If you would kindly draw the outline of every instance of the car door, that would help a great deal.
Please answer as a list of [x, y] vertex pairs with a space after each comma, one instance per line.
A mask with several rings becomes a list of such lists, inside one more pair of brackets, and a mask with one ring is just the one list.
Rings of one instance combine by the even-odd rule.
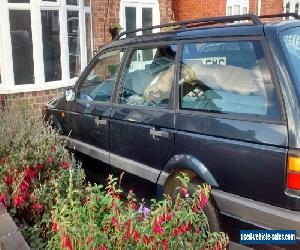
[[[130, 53], [117, 91], [118, 95], [113, 105], [112, 110], [110, 145], [110, 164], [119, 168], [130, 174], [135, 175], [135, 183], [130, 183], [130, 188], [138, 190], [140, 194], [144, 187], [143, 196], [155, 192], [156, 188], [155, 184], [163, 167], [173, 154], [174, 148], [174, 111], [172, 108], [172, 87], [177, 46], [174, 44], [163, 44], [165, 45], [145, 46], [135, 46]], [[139, 61], [143, 57], [138, 57], [142, 53], [147, 63]]]
[[183, 43], [179, 87], [178, 92], [180, 97], [176, 114], [176, 122], [175, 155], [189, 155], [199, 161], [205, 168], [215, 179], [215, 184], [223, 191], [260, 201], [284, 206], [284, 198], [287, 148], [287, 127], [279, 93], [279, 89], [267, 56], [269, 55], [262, 38], [220, 38], [209, 42], [201, 40]]
[[75, 144], [77, 150], [101, 160], [107, 163], [109, 162], [109, 122], [111, 114], [111, 103], [110, 101], [119, 70], [120, 65], [124, 54], [123, 50], [114, 50], [101, 54], [98, 58], [94, 60], [92, 64], [84, 75], [86, 75], [80, 82], [76, 89], [76, 99], [69, 105], [68, 122], [70, 125], [70, 136]]

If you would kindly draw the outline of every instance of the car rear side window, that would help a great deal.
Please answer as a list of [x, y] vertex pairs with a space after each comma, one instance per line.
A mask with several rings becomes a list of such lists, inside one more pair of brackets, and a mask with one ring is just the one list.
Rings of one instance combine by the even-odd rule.
[[227, 42], [189, 43], [183, 45], [183, 54], [181, 60], [179, 87], [180, 87], [180, 105], [181, 109], [199, 110], [207, 112], [256, 116], [277, 120], [281, 118], [274, 85], [267, 64], [264, 52], [260, 41], [232, 41]]
[[134, 50], [127, 66], [124, 79], [120, 91], [119, 103], [131, 105], [150, 107], [158, 107], [165, 108], [168, 106], [174, 74], [174, 69], [176, 53], [176, 45], [163, 45], [157, 47]]
[[92, 67], [88, 76], [82, 83], [79, 87], [78, 95], [77, 99], [88, 101], [94, 101], [109, 102], [117, 76], [122, 58], [125, 53], [121, 50], [117, 50], [115, 51], [107, 52], [99, 57], [95, 65]]

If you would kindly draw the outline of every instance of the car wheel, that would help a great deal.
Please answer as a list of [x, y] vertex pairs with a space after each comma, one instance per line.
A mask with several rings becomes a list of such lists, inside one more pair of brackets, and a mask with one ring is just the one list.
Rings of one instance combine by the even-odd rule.
[[[212, 232], [219, 232], [223, 231], [222, 228], [221, 218], [220, 213], [214, 200], [212, 196], [210, 194], [210, 197], [208, 201], [204, 210], [204, 212], [207, 218], [211, 233]], [[174, 175], [173, 179], [172, 177], [167, 180], [165, 184], [164, 191], [164, 193], [169, 195], [174, 199], [175, 199], [176, 193], [175, 191], [178, 186], [178, 181]], [[188, 191], [190, 195], [197, 191], [197, 185], [201, 185], [203, 182], [202, 183], [199, 179], [193, 178], [191, 178], [189, 186]]]

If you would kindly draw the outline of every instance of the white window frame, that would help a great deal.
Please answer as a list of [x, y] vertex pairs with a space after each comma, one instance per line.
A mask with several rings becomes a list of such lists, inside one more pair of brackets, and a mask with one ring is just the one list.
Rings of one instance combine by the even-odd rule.
[[[160, 24], [160, 13], [159, 4], [158, 0], [121, 0], [120, 7], [120, 24], [124, 32], [125, 29], [126, 31], [125, 8], [126, 7], [133, 7], [137, 8], [137, 20], [140, 20], [140, 22], [137, 22], [137, 29], [142, 27], [142, 8], [152, 8], [153, 10], [153, 21], [152, 25], [154, 26]], [[155, 32], [159, 32], [159, 28], [152, 31]], [[140, 32], [136, 35], [140, 35], [143, 33], [141, 32]]]
[[[1, 0], [0, 17], [1, 15], [0, 29], [3, 34], [10, 34], [5, 36], [0, 36], [0, 42], [2, 42], [2, 50], [0, 49], [0, 56], [2, 83], [0, 83], [0, 94], [9, 94], [22, 92], [39, 91], [71, 86], [75, 83], [77, 77], [70, 79], [69, 74], [69, 55], [67, 25], [67, 11], [72, 10], [79, 11], [80, 52], [81, 62], [81, 71], [87, 66], [87, 58], [85, 20], [85, 14], [90, 13], [91, 23], [91, 43], [93, 43], [91, 6], [84, 6], [84, 0], [78, 0], [78, 5], [76, 6], [66, 5], [66, 0], [57, 0], [57, 2], [47, 2], [40, 0], [31, 0], [30, 3], [8, 3], [8, 0]], [[34, 70], [34, 84], [15, 85], [14, 80], [12, 49], [10, 33], [9, 12], [11, 10], [29, 10], [31, 14], [31, 25], [33, 52]], [[61, 64], [62, 80], [58, 81], [45, 82], [42, 34], [41, 10], [59, 10], [60, 34], [61, 58]], [[1, 63], [5, 61], [5, 64]]]
[[226, 7], [226, 15], [227, 15], [231, 14], [229, 12], [229, 7], [233, 8], [232, 9], [232, 11], [231, 15], [234, 15], [234, 10], [235, 6], [239, 6], [240, 8], [240, 15], [245, 14], [243, 11], [243, 8], [247, 8], [247, 12], [246, 14], [249, 13], [249, 0], [227, 0]]

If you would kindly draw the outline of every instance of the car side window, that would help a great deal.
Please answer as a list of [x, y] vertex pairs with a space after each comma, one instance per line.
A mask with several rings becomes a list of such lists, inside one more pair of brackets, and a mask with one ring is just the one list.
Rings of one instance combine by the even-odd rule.
[[276, 120], [280, 120], [280, 109], [275, 90], [267, 64], [264, 52], [260, 41], [236, 41], [232, 42], [186, 43], [183, 48], [183, 54], [181, 59], [180, 80], [179, 84], [180, 88], [180, 108], [183, 109], [197, 110], [218, 113], [261, 116]]
[[136, 49], [132, 54], [127, 66], [124, 79], [120, 89], [119, 102], [123, 104], [151, 107], [158, 107], [165, 108], [168, 106], [171, 90], [174, 74], [174, 69], [176, 53], [176, 45], [163, 45], [154, 48]]
[[90, 72], [88, 76], [82, 83], [79, 87], [78, 92], [77, 99], [88, 101], [94, 101], [109, 102], [117, 76], [124, 52], [121, 50], [114, 51], [108, 52], [99, 57], [96, 63]]

